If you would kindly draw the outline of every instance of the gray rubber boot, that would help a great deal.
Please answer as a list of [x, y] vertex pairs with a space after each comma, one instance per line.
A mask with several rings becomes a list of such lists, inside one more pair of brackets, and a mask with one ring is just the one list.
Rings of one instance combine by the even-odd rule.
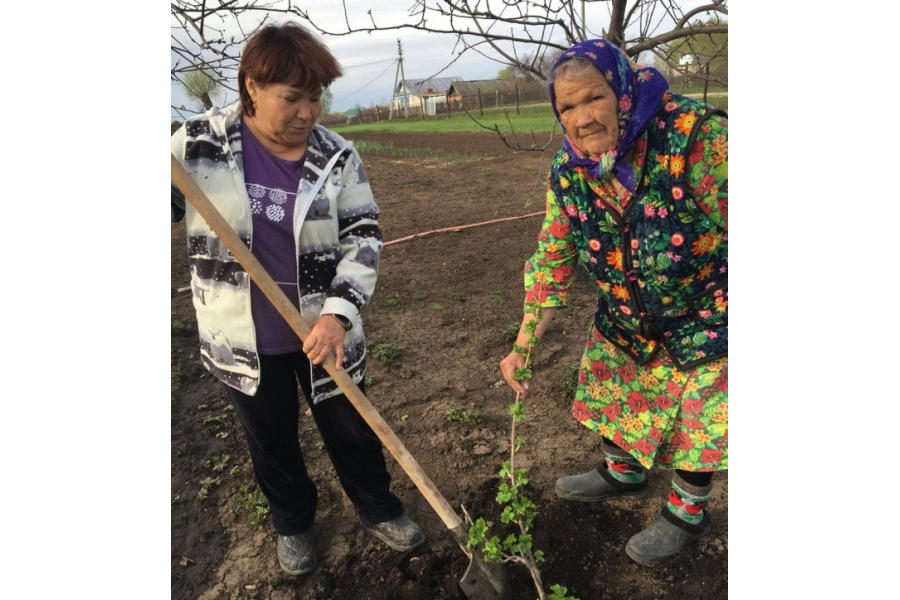
[[559, 478], [556, 482], [556, 494], [563, 499], [580, 502], [595, 502], [617, 497], [642, 497], [646, 494], [647, 482], [632, 484], [620, 482], [608, 474], [606, 462], [602, 461], [595, 468], [588, 472]]
[[277, 553], [279, 564], [282, 570], [290, 575], [303, 575], [311, 572], [316, 569], [318, 562], [311, 532], [306, 532], [290, 536], [277, 535]]
[[[675, 557], [690, 543], [709, 534], [711, 530], [709, 514], [705, 510], [701, 522], [694, 524], [684, 521], [670, 511], [668, 505], [664, 505], [660, 516], [649, 526], [629, 539], [625, 548], [626, 554], [635, 561], [647, 567], [657, 566]], [[708, 498], [713, 484], [700, 487], [689, 484], [675, 473], [673, 480], [681, 489], [693, 496]]]
[[629, 539], [625, 548], [626, 554], [635, 561], [647, 567], [655, 567], [673, 558], [678, 554], [691, 542], [708, 534], [711, 530], [708, 515], [704, 520], [699, 529], [693, 533], [680, 526], [673, 523], [664, 516], [660, 516], [649, 526]]
[[403, 552], [409, 551], [423, 544], [426, 540], [425, 536], [419, 525], [404, 514], [395, 519], [371, 525], [360, 519], [361, 526], [367, 532], [383, 541], [395, 550]]

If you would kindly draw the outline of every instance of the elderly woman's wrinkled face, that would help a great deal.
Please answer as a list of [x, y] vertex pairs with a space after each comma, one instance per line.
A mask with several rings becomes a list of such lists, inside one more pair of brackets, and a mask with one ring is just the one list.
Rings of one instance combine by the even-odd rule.
[[580, 148], [592, 154], [601, 154], [617, 147], [619, 134], [618, 121], [618, 101], [612, 88], [599, 71], [592, 68], [569, 74], [565, 72], [559, 74], [554, 82], [556, 108], [562, 124], [571, 140]]
[[288, 148], [301, 148], [306, 146], [314, 125], [322, 110], [321, 97], [321, 90], [314, 92], [283, 84], [275, 83], [262, 86], [248, 77], [246, 86], [255, 106], [255, 114], [252, 118], [253, 124], [258, 131], [270, 141]]

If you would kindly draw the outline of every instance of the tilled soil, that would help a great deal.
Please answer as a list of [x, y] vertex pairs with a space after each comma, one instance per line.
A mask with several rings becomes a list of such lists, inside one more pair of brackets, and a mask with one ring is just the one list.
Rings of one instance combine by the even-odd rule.
[[[533, 250], [543, 207], [544, 177], [557, 141], [544, 153], [511, 151], [495, 134], [359, 134], [346, 137], [372, 143], [362, 154], [382, 216], [385, 241], [377, 291], [364, 316], [370, 350], [381, 343], [400, 350], [394, 361], [370, 360], [368, 397], [457, 512], [487, 517], [501, 534], [495, 497], [500, 466], [509, 456], [509, 407], [515, 397], [501, 381], [497, 363], [511, 348], [511, 336], [522, 314], [522, 265]], [[429, 537], [426, 546], [403, 556], [360, 530], [354, 511], [338, 483], [310, 416], [301, 417], [299, 432], [308, 467], [321, 495], [314, 536], [322, 559], [316, 572], [304, 577], [285, 576], [278, 567], [272, 529], [256, 487], [244, 441], [222, 385], [206, 372], [198, 358], [196, 326], [189, 292], [183, 223], [172, 225], [172, 507], [172, 599], [284, 600], [288, 599], [431, 600], [464, 598], [457, 585], [468, 562], [436, 513], [392, 457], [387, 456], [395, 492]], [[617, 500], [602, 504], [577, 504], [555, 497], [555, 478], [591, 468], [599, 458], [598, 438], [571, 418], [571, 368], [579, 358], [593, 306], [590, 284], [579, 276], [570, 308], [561, 312], [540, 346], [533, 384], [526, 403], [527, 420], [517, 428], [525, 442], [515, 460], [530, 473], [527, 493], [540, 510], [534, 526], [534, 545], [546, 554], [541, 570], [545, 587], [558, 583], [583, 600], [718, 599], [727, 597], [728, 516], [727, 473], [717, 474], [711, 506], [713, 533], [665, 566], [649, 569], [632, 562], [622, 551], [627, 540], [657, 516], [668, 488], [669, 473], [652, 470], [650, 493], [644, 500]], [[535, 587], [522, 566], [506, 565], [515, 600], [537, 598]], [[431, 231], [513, 217], [524, 217], [451, 231]], [[401, 154], [390, 148], [419, 149]]]

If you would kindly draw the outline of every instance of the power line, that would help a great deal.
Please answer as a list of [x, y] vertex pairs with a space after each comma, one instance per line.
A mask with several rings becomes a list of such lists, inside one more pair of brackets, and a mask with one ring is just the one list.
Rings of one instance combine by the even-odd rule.
[[351, 69], [359, 67], [368, 66], [381, 63], [388, 62], [393, 62], [397, 59], [393, 58], [390, 59], [384, 59], [367, 63], [360, 64], [356, 65], [346, 66], [342, 65], [342, 69]]
[[[345, 95], [349, 97], [354, 95], [361, 91], [372, 84], [384, 75], [384, 73], [392, 67], [396, 59], [391, 59], [391, 64], [373, 79], [361, 87], [356, 90]], [[385, 62], [383, 61], [377, 61], [380, 62]]]

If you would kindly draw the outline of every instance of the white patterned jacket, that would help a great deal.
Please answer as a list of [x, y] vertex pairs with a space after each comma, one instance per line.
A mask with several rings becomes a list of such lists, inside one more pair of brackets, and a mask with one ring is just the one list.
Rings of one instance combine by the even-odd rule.
[[[298, 281], [301, 318], [311, 326], [321, 313], [338, 313], [351, 319], [352, 327], [345, 336], [344, 368], [358, 384], [365, 374], [366, 346], [360, 312], [372, 296], [376, 283], [379, 257], [383, 242], [378, 222], [379, 214], [360, 156], [349, 141], [317, 124], [310, 137], [303, 172], [297, 193], [293, 223], [297, 249]], [[224, 383], [249, 395], [255, 395], [260, 376], [254, 324], [251, 316], [249, 276], [201, 217], [189, 204], [185, 212], [192, 294], [199, 332], [201, 359], [208, 370]], [[244, 182], [239, 102], [222, 109], [215, 108], [189, 119], [172, 136], [172, 153], [250, 249], [253, 239], [249, 196]], [[341, 393], [321, 366], [312, 366], [313, 403]]]

